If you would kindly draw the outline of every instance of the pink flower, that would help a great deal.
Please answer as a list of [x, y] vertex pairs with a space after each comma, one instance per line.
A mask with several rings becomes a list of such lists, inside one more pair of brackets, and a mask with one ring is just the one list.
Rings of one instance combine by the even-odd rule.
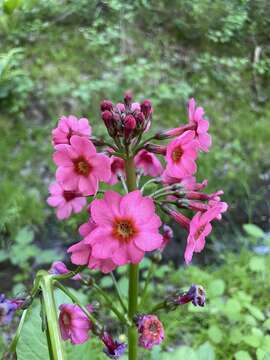
[[139, 344], [140, 346], [150, 350], [152, 349], [154, 345], [159, 345], [164, 339], [164, 329], [162, 324], [160, 320], [154, 315], [144, 315], [140, 316], [137, 323], [138, 329], [139, 335], [140, 333], [139, 340]]
[[57, 208], [56, 214], [58, 219], [60, 220], [69, 218], [72, 213], [79, 213], [87, 203], [86, 198], [82, 196], [82, 194], [75, 190], [65, 190], [62, 184], [56, 182], [51, 184], [49, 188], [49, 192], [52, 195], [48, 197], [47, 202], [50, 206]]
[[[48, 272], [51, 274], [58, 275], [66, 274], [70, 272], [64, 263], [60, 261], [56, 261], [54, 262], [53, 262]], [[71, 278], [74, 280], [81, 280], [81, 276], [82, 275], [78, 274]]]
[[[89, 337], [88, 333], [92, 326], [92, 323], [78, 305], [70, 304], [63, 304], [59, 306], [60, 311], [59, 318], [59, 323], [61, 335], [64, 341], [70, 339], [72, 344], [81, 344], [87, 341]], [[89, 312], [92, 312], [93, 310], [91, 305], [87, 305], [86, 307]]]
[[166, 157], [167, 163], [166, 172], [172, 177], [180, 178], [184, 178], [193, 175], [197, 169], [196, 165], [195, 160], [197, 156], [197, 143], [194, 139], [195, 131], [187, 131], [176, 139], [170, 142], [167, 147]]
[[209, 127], [209, 122], [203, 118], [204, 113], [204, 109], [201, 107], [197, 107], [196, 109], [196, 104], [194, 98], [191, 98], [188, 103], [188, 110], [189, 124], [197, 126], [196, 127], [196, 138], [199, 144], [199, 148], [203, 151], [208, 152], [212, 142], [211, 137], [207, 132]]
[[205, 306], [206, 298], [206, 294], [204, 289], [202, 286], [193, 284], [189, 289], [188, 291], [179, 295], [176, 300], [176, 303], [179, 305], [188, 304], [186, 303], [192, 302], [193, 305], [202, 307]]
[[163, 168], [160, 162], [157, 157], [153, 154], [143, 149], [135, 156], [135, 163], [136, 167], [142, 170], [144, 175], [149, 176], [155, 177], [160, 175], [162, 173], [163, 169]]
[[88, 236], [97, 226], [90, 217], [88, 222], [80, 226], [79, 231], [80, 235], [84, 237], [83, 240], [73, 245], [68, 249], [68, 253], [71, 253], [71, 260], [73, 264], [80, 265], [87, 265], [91, 269], [98, 269], [104, 273], [108, 273], [115, 269], [116, 265], [110, 258], [106, 259], [98, 259], [92, 256], [92, 251], [91, 240]]
[[121, 197], [118, 193], [111, 191], [106, 192], [103, 199], [96, 199], [90, 204], [92, 218], [97, 226], [87, 237], [91, 242], [92, 248], [92, 256], [98, 259], [110, 259], [118, 265], [123, 265], [129, 263], [137, 263], [142, 260], [145, 251], [152, 251], [159, 248], [162, 243], [162, 237], [158, 231], [161, 224], [160, 218], [155, 213], [155, 207], [152, 199], [148, 197], [143, 197], [140, 191], [136, 190]]
[[124, 160], [118, 157], [113, 156], [112, 155], [110, 159], [111, 169], [111, 176], [108, 182], [109, 185], [115, 185], [118, 181], [118, 175], [122, 175], [122, 177], [125, 173], [125, 165]]
[[89, 124], [88, 119], [84, 118], [78, 119], [74, 116], [72, 115], [66, 116], [68, 117], [62, 116], [60, 119], [56, 128], [52, 130], [52, 141], [54, 145], [63, 144], [69, 144], [70, 142], [70, 138], [74, 135], [76, 135], [84, 137], [89, 138], [91, 134], [91, 127]]
[[55, 163], [58, 167], [56, 174], [57, 180], [62, 183], [66, 190], [74, 190], [76, 187], [84, 196], [97, 194], [98, 186], [98, 181], [108, 181], [111, 175], [110, 166], [110, 160], [106, 155], [97, 153], [95, 148], [91, 141], [85, 138], [74, 135], [70, 140], [70, 145], [57, 145], [53, 158]]
[[189, 226], [189, 233], [187, 241], [187, 244], [184, 257], [187, 264], [191, 262], [192, 258], [194, 252], [201, 252], [205, 245], [205, 238], [210, 234], [212, 230], [211, 221], [215, 219], [220, 215], [221, 211], [221, 206], [217, 205], [204, 212], [205, 213], [197, 212], [192, 219]]

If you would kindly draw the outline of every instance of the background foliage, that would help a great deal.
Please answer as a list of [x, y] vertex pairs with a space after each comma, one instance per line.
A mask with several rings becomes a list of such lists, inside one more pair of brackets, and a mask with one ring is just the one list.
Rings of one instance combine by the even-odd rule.
[[[175, 345], [186, 344], [201, 352], [214, 350], [218, 359], [236, 353], [235, 359], [254, 358], [263, 359], [263, 353], [257, 350], [269, 351], [267, 333], [269, 326], [265, 324], [267, 313], [267, 258], [255, 257], [245, 250], [239, 259], [224, 255], [229, 251], [238, 253], [243, 248], [267, 253], [267, 236], [256, 228], [245, 228], [248, 235], [243, 236], [242, 225], [255, 223], [267, 232], [269, 228], [270, 138], [269, 116], [270, 50], [269, 38], [270, 24], [270, 8], [267, 0], [234, 0], [226, 1], [194, 0], [135, 0], [130, 1], [114, 0], [109, 1], [87, 0], [1, 0], [0, 5], [0, 205], [0, 275], [1, 291], [12, 291], [15, 295], [31, 283], [31, 277], [38, 268], [64, 256], [63, 248], [75, 241], [77, 224], [82, 220], [79, 215], [64, 224], [56, 222], [53, 211], [46, 206], [47, 187], [53, 176], [54, 169], [51, 160], [50, 131], [62, 113], [88, 117], [97, 135], [103, 132], [98, 113], [98, 103], [105, 97], [118, 101], [126, 89], [132, 89], [139, 100], [145, 97], [152, 98], [155, 107], [153, 131], [163, 127], [172, 127], [186, 122], [186, 104], [188, 97], [193, 96], [203, 105], [210, 120], [214, 143], [212, 151], [199, 159], [199, 179], [209, 178], [211, 189], [223, 189], [231, 208], [222, 224], [218, 224], [204, 254], [195, 258], [211, 267], [226, 262], [210, 276], [208, 269], [175, 270], [181, 284], [193, 281], [207, 285], [216, 280], [219, 291], [204, 312], [183, 316], [181, 326], [172, 321], [165, 348], [171, 350], [170, 340], [175, 339]], [[165, 254], [167, 263], [172, 259], [177, 269], [183, 258], [178, 248], [184, 238], [175, 227], [175, 244]], [[238, 347], [224, 334], [232, 328], [237, 332], [232, 338], [240, 338]], [[192, 349], [181, 346], [179, 352], [187, 351], [186, 358], [197, 358]], [[238, 310], [235, 318], [230, 314], [230, 302]], [[186, 329], [180, 336], [177, 327]], [[262, 284], [253, 289], [255, 281]], [[249, 306], [255, 306], [260, 314]], [[161, 292], [166, 291], [160, 283]]]

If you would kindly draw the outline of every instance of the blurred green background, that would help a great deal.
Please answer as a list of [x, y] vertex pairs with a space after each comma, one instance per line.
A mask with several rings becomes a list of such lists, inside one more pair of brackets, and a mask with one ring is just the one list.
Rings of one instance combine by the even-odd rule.
[[[154, 109], [153, 130], [177, 126], [186, 122], [186, 102], [191, 95], [203, 106], [210, 121], [213, 146], [210, 153], [201, 155], [199, 159], [198, 180], [209, 179], [210, 190], [223, 189], [230, 209], [221, 223], [217, 223], [204, 253], [196, 256], [194, 264], [187, 269], [182, 263], [182, 247], [185, 237], [174, 225], [175, 237], [174, 244], [165, 254], [164, 264], [159, 267], [148, 301], [150, 305], [154, 297], [161, 298], [175, 286], [186, 288], [193, 282], [202, 284], [206, 289], [209, 300], [206, 308], [202, 310], [185, 307], [161, 318], [165, 324], [167, 337], [165, 343], [151, 354], [143, 353], [141, 359], [259, 359], [270, 359], [270, 335], [269, 306], [270, 276], [269, 196], [270, 190], [270, 90], [270, 8], [268, 0], [151, 0], [116, 0], [108, 1], [86, 0], [1, 0], [0, 5], [0, 235], [0, 292], [16, 295], [29, 288], [36, 270], [43, 266], [47, 268], [53, 260], [66, 259], [64, 249], [78, 239], [76, 228], [83, 217], [78, 215], [65, 222], [58, 222], [52, 209], [46, 205], [47, 189], [54, 176], [50, 133], [60, 116], [71, 114], [88, 117], [96, 135], [104, 132], [99, 115], [99, 102], [106, 97], [118, 103], [126, 89], [132, 89], [138, 101], [148, 97], [153, 101]], [[104, 359], [90, 346], [76, 348], [82, 359]], [[4, 347], [13, 331], [5, 329], [1, 341]], [[21, 349], [20, 359], [38, 359], [27, 355]], [[128, 282], [123, 274], [120, 281], [124, 291]], [[111, 290], [109, 277], [100, 281]], [[142, 266], [146, 268], [150, 265], [146, 260]], [[27, 332], [31, 335], [31, 324]]]

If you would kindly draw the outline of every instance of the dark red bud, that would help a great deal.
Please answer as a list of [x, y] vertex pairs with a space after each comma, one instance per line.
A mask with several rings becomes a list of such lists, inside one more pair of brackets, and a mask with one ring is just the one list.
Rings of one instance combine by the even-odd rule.
[[133, 97], [132, 94], [132, 92], [131, 91], [127, 91], [124, 96], [124, 101], [126, 105], [130, 105]]
[[113, 109], [113, 103], [109, 100], [103, 100], [100, 105], [100, 108], [102, 112], [107, 110], [109, 111]]
[[138, 112], [136, 115], [136, 117], [137, 125], [142, 128], [144, 126], [145, 122], [145, 117], [143, 113], [142, 112]]
[[129, 137], [132, 132], [136, 127], [136, 121], [133, 115], [130, 114], [126, 116], [124, 120], [124, 132], [126, 137]]
[[147, 99], [145, 100], [141, 103], [141, 109], [146, 118], [148, 118], [153, 111], [152, 104], [150, 100]]

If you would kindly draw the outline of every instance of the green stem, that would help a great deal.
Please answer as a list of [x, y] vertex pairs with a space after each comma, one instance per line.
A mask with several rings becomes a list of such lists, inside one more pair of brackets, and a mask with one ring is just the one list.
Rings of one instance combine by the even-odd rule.
[[64, 352], [63, 350], [60, 332], [58, 324], [58, 319], [56, 306], [55, 301], [53, 294], [52, 275], [46, 275], [42, 276], [40, 280], [40, 285], [42, 292], [43, 301], [46, 314], [47, 322], [48, 335], [50, 339], [52, 358], [54, 360], [64, 360], [65, 358]]
[[159, 303], [151, 309], [149, 313], [151, 313], [151, 314], [156, 312], [157, 311], [165, 308], [166, 303], [164, 301]]
[[153, 261], [148, 271], [147, 276], [145, 282], [144, 288], [143, 289], [139, 306], [142, 307], [144, 304], [145, 298], [146, 296], [149, 283], [156, 269], [156, 265]]
[[[132, 323], [128, 330], [128, 342], [129, 360], [138, 360], [138, 337], [136, 325], [134, 323], [134, 317], [137, 313], [138, 301], [138, 288], [139, 268], [139, 264], [130, 264], [129, 269], [129, 288], [128, 311], [128, 315], [131, 322]], [[127, 180], [127, 185], [129, 192], [136, 190], [136, 174], [134, 161], [134, 157], [130, 157], [125, 160], [125, 165]]]
[[127, 312], [127, 308], [123, 300], [123, 296], [120, 291], [117, 281], [112, 271], [110, 274], [116, 291], [117, 295], [117, 296], [122, 307], [125, 313]]
[[8, 353], [9, 352], [15, 352], [16, 350], [17, 345], [21, 332], [22, 329], [27, 315], [28, 309], [27, 309], [23, 311], [19, 324], [14, 337], [9, 347]]

